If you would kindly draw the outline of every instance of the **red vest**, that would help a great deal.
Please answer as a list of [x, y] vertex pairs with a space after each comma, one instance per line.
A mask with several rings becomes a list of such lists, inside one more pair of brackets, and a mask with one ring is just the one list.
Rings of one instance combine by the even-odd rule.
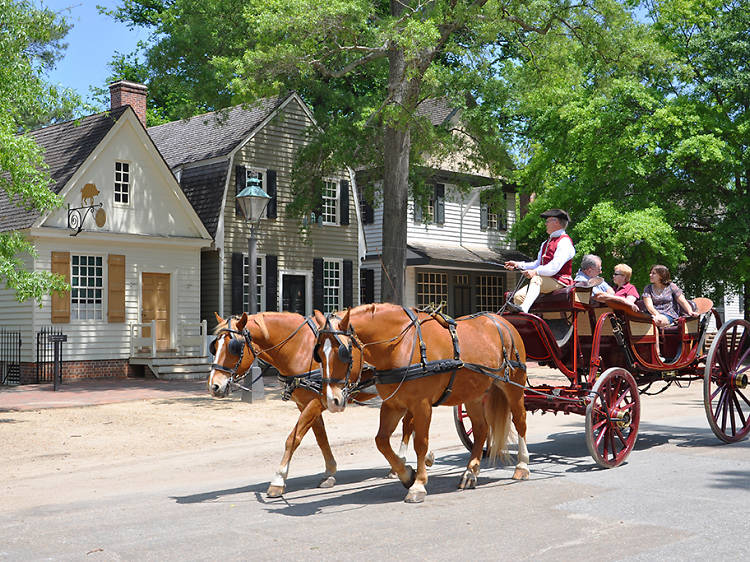
[[[552, 261], [560, 240], [566, 238], [572, 242], [570, 238], [566, 233], [558, 237], [548, 239], [542, 252], [541, 264], [545, 265]], [[572, 270], [572, 259], [564, 263], [561, 268], [552, 278], [565, 285], [573, 285]]]

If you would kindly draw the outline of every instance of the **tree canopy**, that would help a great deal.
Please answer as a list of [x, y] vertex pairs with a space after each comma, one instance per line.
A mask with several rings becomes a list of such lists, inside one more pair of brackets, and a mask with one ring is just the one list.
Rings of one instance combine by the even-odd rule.
[[[65, 20], [49, 10], [40, 8], [25, 0], [0, 0], [0, 117], [0, 186], [15, 203], [27, 209], [47, 210], [60, 204], [59, 198], [49, 189], [50, 181], [40, 148], [32, 139], [22, 134], [29, 127], [69, 113], [69, 108], [76, 102], [65, 92], [61, 92], [44, 82], [44, 72], [54, 64], [65, 45], [61, 42], [69, 28]], [[8, 287], [15, 290], [18, 300], [34, 298], [40, 301], [42, 296], [52, 291], [66, 288], [63, 279], [48, 272], [31, 272], [24, 270], [23, 254], [34, 254], [34, 249], [25, 238], [16, 233], [0, 233], [0, 277]]]

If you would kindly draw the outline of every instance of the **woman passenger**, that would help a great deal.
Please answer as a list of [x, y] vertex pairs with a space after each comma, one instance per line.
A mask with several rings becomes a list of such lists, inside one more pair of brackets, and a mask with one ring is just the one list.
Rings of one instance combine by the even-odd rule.
[[621, 263], [614, 266], [613, 280], [615, 295], [622, 297], [629, 303], [632, 304], [636, 302], [640, 296], [636, 288], [630, 281], [632, 274], [632, 269], [630, 266]]
[[679, 287], [672, 282], [668, 268], [662, 265], [655, 265], [651, 268], [650, 275], [651, 284], [646, 286], [643, 291], [643, 298], [645, 307], [652, 316], [654, 323], [659, 327], [666, 327], [675, 322], [680, 315], [680, 307], [684, 310], [687, 315], [693, 317], [699, 315], [692, 308]]

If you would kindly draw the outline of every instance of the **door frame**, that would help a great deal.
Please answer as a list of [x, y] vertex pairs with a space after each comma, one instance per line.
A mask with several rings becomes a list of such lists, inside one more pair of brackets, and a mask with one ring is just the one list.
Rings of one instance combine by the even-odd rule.
[[155, 273], [162, 274], [168, 274], [170, 277], [170, 283], [169, 287], [170, 293], [170, 305], [169, 319], [170, 329], [169, 333], [170, 341], [170, 348], [175, 349], [177, 342], [176, 309], [177, 304], [176, 295], [176, 288], [177, 290], [176, 280], [178, 273], [178, 269], [171, 270], [155, 268], [156, 271], [150, 268], [144, 268], [139, 265], [137, 268], [138, 290], [138, 322], [143, 324], [142, 310], [143, 312], [143, 274]]
[[279, 277], [279, 282], [277, 300], [277, 310], [282, 311], [282, 302], [284, 275], [288, 275], [305, 276], [305, 315], [311, 315], [313, 310], [312, 303], [312, 270], [298, 270], [280, 269], [278, 273]]

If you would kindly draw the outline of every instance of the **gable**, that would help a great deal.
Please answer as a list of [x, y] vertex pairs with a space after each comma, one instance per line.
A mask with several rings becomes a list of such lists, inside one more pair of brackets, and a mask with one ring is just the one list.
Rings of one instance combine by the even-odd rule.
[[[99, 144], [89, 157], [75, 172], [62, 192], [64, 206], [36, 222], [36, 226], [59, 228], [68, 228], [68, 205], [72, 210], [93, 204], [102, 206], [103, 216], [97, 208], [84, 219], [84, 231], [99, 233], [121, 233], [156, 236], [208, 238], [208, 235], [182, 193], [174, 177], [131, 110]], [[115, 195], [115, 183], [116, 169], [120, 172], [120, 179], [127, 180], [127, 198], [127, 202], [117, 201]], [[95, 219], [104, 217], [104, 222], [100, 227]]]

